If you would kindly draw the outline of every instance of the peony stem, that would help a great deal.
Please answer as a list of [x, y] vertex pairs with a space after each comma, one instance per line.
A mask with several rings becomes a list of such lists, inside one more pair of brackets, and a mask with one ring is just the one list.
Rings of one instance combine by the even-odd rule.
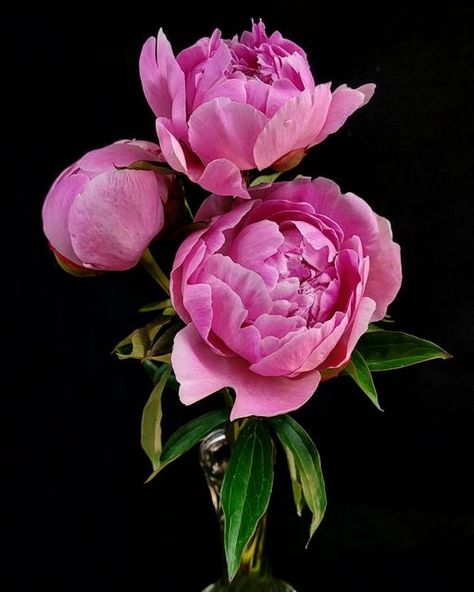
[[142, 264], [151, 277], [156, 281], [165, 292], [169, 295], [170, 291], [169, 283], [169, 279], [159, 266], [152, 254], [149, 248], [145, 250], [142, 256], [141, 261]]

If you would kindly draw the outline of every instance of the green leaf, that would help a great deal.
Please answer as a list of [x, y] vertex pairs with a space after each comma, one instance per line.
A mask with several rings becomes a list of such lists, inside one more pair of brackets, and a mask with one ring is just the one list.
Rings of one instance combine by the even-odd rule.
[[225, 519], [224, 543], [228, 569], [229, 580], [233, 579], [237, 572], [241, 562], [242, 554], [255, 532], [260, 520], [266, 512], [270, 498], [273, 482], [273, 446], [270, 433], [266, 425], [262, 420], [250, 419], [244, 425], [239, 434], [226, 471], [221, 490], [221, 501]]
[[285, 448], [285, 452], [287, 457], [287, 461], [291, 479], [293, 495], [298, 516], [301, 518], [303, 509], [305, 504], [303, 495], [303, 491], [301, 483], [301, 479], [296, 465], [295, 458], [293, 454], [289, 448]]
[[117, 345], [114, 350], [120, 360], [127, 359], [153, 360], [169, 364], [173, 340], [176, 333], [183, 325], [180, 323], [174, 323], [168, 327], [174, 319], [168, 316], [161, 315], [144, 327], [139, 328], [134, 331]]
[[257, 177], [250, 183], [249, 187], [252, 188], [262, 184], [270, 184], [274, 182], [282, 173], [283, 172], [277, 172], [265, 175], [261, 175]]
[[371, 372], [360, 352], [357, 349], [353, 351], [349, 364], [346, 366], [345, 371], [356, 383], [378, 409], [382, 412], [382, 409], [379, 404], [377, 392], [372, 377]]
[[225, 409], [212, 411], [194, 419], [176, 430], [167, 441], [164, 445], [159, 462], [155, 469], [146, 482], [150, 481], [166, 466], [178, 458], [183, 454], [189, 450], [212, 431], [225, 425], [229, 420], [229, 410]]
[[[289, 415], [283, 415], [271, 419], [270, 423], [274, 428], [286, 454], [291, 475], [301, 488], [304, 500], [312, 514], [308, 544], [322, 520], [326, 509], [327, 502], [324, 482], [319, 455], [315, 445], [305, 430]], [[300, 502], [296, 497], [295, 502], [298, 509]]]
[[452, 356], [435, 344], [429, 341], [401, 332], [378, 330], [380, 331], [371, 332], [364, 334], [360, 339], [357, 345], [357, 349], [363, 357], [368, 367], [372, 371], [380, 371], [396, 369], [426, 361], [438, 358], [443, 359], [450, 359]]
[[170, 299], [166, 299], [161, 301], [147, 304], [139, 308], [139, 312], [145, 313], [150, 312], [162, 310], [166, 309], [171, 306], [171, 301]]
[[162, 394], [171, 372], [171, 367], [167, 366], [161, 375], [158, 381], [155, 385], [143, 411], [141, 427], [141, 441], [142, 447], [151, 461], [155, 470], [159, 465], [162, 448], [161, 430], [162, 408], [161, 402]]

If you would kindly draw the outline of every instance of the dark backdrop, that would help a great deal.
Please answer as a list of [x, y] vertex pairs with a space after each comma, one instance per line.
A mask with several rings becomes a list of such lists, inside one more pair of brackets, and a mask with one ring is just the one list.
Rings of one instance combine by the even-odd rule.
[[[403, 254], [405, 284], [391, 310], [399, 328], [433, 340], [454, 354], [453, 362], [437, 362], [375, 377], [385, 412], [381, 415], [346, 378], [324, 384], [298, 416], [313, 436], [322, 456], [329, 499], [328, 513], [307, 553], [304, 549], [307, 522], [294, 514], [287, 474], [280, 468], [271, 509], [270, 548], [277, 573], [292, 582], [300, 592], [351, 590], [469, 590], [472, 584], [473, 520], [473, 393], [469, 362], [474, 333], [471, 299], [472, 171], [472, 10], [447, 3], [418, 12], [399, 3], [384, 3], [384, 11], [362, 4], [321, 3], [317, 18], [308, 13], [308, 6], [294, 0], [281, 5], [224, 3], [219, 7], [156, 2], [59, 6], [10, 6], [2, 25], [4, 96], [13, 100], [3, 112], [5, 155], [2, 169], [5, 191], [2, 231], [5, 237], [4, 268], [13, 263], [14, 277], [1, 288], [12, 301], [3, 308], [10, 380], [3, 394], [6, 440], [2, 487], [11, 495], [3, 502], [7, 568], [0, 573], [10, 581], [5, 590], [75, 591], [99, 587], [105, 590], [199, 591], [218, 575], [219, 551], [212, 512], [193, 452], [147, 486], [142, 484], [150, 469], [139, 444], [140, 415], [151, 386], [138, 363], [116, 361], [109, 353], [115, 343], [141, 322], [137, 307], [155, 298], [154, 285], [140, 270], [88, 280], [70, 278], [55, 265], [41, 233], [41, 203], [55, 175], [84, 152], [122, 138], [155, 138], [153, 117], [141, 93], [136, 64], [142, 43], [162, 25], [177, 51], [219, 26], [227, 37], [248, 27], [250, 17], [264, 17], [269, 29], [277, 28], [306, 48], [318, 80], [357, 85], [374, 80], [379, 87], [373, 101], [305, 159], [302, 173], [328, 176], [367, 199], [378, 212], [390, 218]], [[170, 392], [165, 399], [165, 427], [168, 431], [207, 407], [184, 409]]]

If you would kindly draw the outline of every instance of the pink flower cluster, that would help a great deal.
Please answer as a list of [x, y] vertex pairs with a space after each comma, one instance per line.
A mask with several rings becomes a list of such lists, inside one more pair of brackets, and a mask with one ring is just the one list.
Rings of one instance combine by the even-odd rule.
[[[145, 95], [156, 117], [159, 145], [141, 141], [122, 141], [87, 154], [60, 175], [47, 195], [43, 210], [44, 231], [57, 257], [69, 270], [124, 270], [134, 266], [165, 225], [167, 208], [180, 192], [175, 175], [181, 174], [213, 194], [205, 198], [194, 219], [201, 227], [186, 238], [177, 251], [171, 274], [171, 301], [186, 326], [176, 335], [171, 359], [183, 403], [190, 404], [225, 387], [233, 388], [236, 396], [231, 418], [278, 415], [298, 408], [312, 396], [320, 381], [339, 373], [349, 361], [359, 338], [373, 321], [382, 319], [401, 286], [400, 247], [393, 241], [389, 222], [373, 212], [366, 202], [352, 193], [343, 194], [332, 180], [303, 178], [250, 188], [247, 179], [259, 169], [289, 170], [300, 162], [307, 150], [338, 130], [350, 115], [369, 100], [375, 87], [370, 83], [353, 90], [345, 85], [331, 91], [330, 84], [315, 84], [304, 50], [276, 32], [268, 36], [262, 21], [239, 37], [224, 40], [218, 30], [175, 56], [163, 32], [145, 42], [140, 59], [140, 73]], [[174, 170], [168, 176], [150, 166], [130, 166], [138, 163], [165, 163]]]

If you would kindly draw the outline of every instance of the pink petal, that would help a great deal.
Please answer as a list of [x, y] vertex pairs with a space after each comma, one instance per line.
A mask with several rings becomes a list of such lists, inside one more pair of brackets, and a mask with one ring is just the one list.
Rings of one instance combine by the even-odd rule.
[[291, 412], [299, 408], [309, 400], [319, 385], [321, 374], [317, 371], [304, 373], [295, 378], [279, 377], [263, 377], [244, 368], [236, 369], [231, 379], [230, 384], [236, 392], [236, 399], [230, 416], [232, 421], [243, 417], [254, 416], [269, 417]]
[[227, 284], [215, 277], [211, 277], [207, 280], [211, 288], [211, 297], [213, 317], [212, 322], [212, 330], [233, 353], [252, 363], [260, 359], [261, 338], [257, 329], [252, 325], [242, 326], [249, 316], [240, 297]]
[[241, 170], [248, 170], [254, 168], [253, 148], [257, 138], [267, 122], [266, 117], [252, 106], [241, 103], [235, 103], [226, 98], [219, 98], [201, 105], [191, 116], [189, 120], [189, 140], [192, 148], [205, 164], [221, 158], [231, 161]]
[[195, 270], [191, 266], [191, 262], [197, 262], [196, 265], [200, 264], [206, 251], [206, 246], [200, 238], [206, 229], [202, 229], [191, 234], [182, 242], [175, 257], [170, 278], [170, 295], [173, 306], [181, 318], [186, 322], [190, 322], [191, 319], [184, 306], [183, 301], [183, 291], [189, 275]]
[[90, 151], [77, 161], [76, 166], [91, 176], [106, 172], [114, 172], [117, 167], [127, 166], [136, 161], [141, 160], [149, 160], [158, 161], [158, 156], [161, 152], [159, 147], [155, 144], [148, 142], [119, 141], [99, 149]]
[[254, 272], [245, 268], [234, 262], [229, 257], [219, 254], [215, 254], [208, 258], [205, 265], [205, 273], [200, 280], [207, 283], [209, 277], [214, 277], [220, 280], [229, 286], [240, 298], [245, 308], [248, 312], [248, 320], [253, 321], [262, 314], [269, 312], [272, 302], [262, 278]]
[[365, 295], [373, 299], [376, 303], [376, 308], [371, 319], [372, 322], [380, 320], [385, 316], [388, 306], [395, 298], [401, 286], [402, 280], [402, 273], [400, 251], [400, 247], [397, 243], [393, 242], [390, 224], [388, 220], [380, 216], [376, 216], [379, 229], [379, 234], [376, 241], [368, 246], [366, 251], [370, 259], [370, 270], [366, 288]]
[[312, 362], [310, 369], [316, 368], [324, 361], [342, 335], [343, 330], [335, 328], [335, 320], [326, 322], [320, 327], [315, 327], [296, 333], [294, 337], [288, 341], [280, 348], [251, 366], [251, 370], [263, 376], [288, 376], [300, 370], [311, 356]]
[[198, 333], [193, 325], [189, 324], [175, 336], [171, 359], [176, 378], [180, 384], [179, 395], [181, 402], [187, 405], [194, 403], [208, 396], [225, 387], [230, 386], [231, 376], [235, 372], [236, 362], [239, 362], [234, 358], [220, 356], [213, 351]]
[[374, 91], [375, 86], [370, 84], [356, 89], [352, 89], [343, 84], [334, 91], [329, 109], [327, 113], [327, 117], [323, 127], [318, 134], [312, 141], [310, 145], [311, 147], [323, 141], [329, 135], [339, 130], [348, 118], [351, 115], [358, 109], [367, 103]]
[[224, 158], [219, 158], [209, 163], [199, 177], [192, 179], [205, 189], [218, 195], [240, 197], [248, 199], [249, 195], [245, 183], [242, 178], [241, 172], [235, 164], [229, 160]]
[[236, 400], [231, 415], [232, 420], [252, 415], [268, 417], [292, 411], [300, 407], [312, 396], [320, 381], [320, 375], [317, 371], [303, 374], [297, 378], [273, 377], [269, 378], [256, 375], [249, 370], [247, 364], [239, 358], [226, 357], [215, 354], [201, 338], [193, 326], [189, 325], [176, 335], [172, 355], [172, 363], [180, 388], [179, 395], [182, 402], [188, 405], [200, 400], [226, 386], [236, 390]]
[[144, 43], [139, 62], [140, 75], [145, 96], [155, 115], [159, 118], [163, 117], [173, 121], [180, 138], [186, 138], [185, 82], [183, 73], [175, 58], [170, 44], [161, 28], [155, 41], [152, 36]]
[[51, 188], [45, 200], [42, 211], [43, 225], [44, 232], [52, 247], [65, 257], [70, 260], [82, 266], [82, 263], [74, 251], [69, 230], [69, 218], [71, 208], [75, 200], [87, 184], [89, 180], [87, 176], [79, 171], [74, 174], [75, 164], [62, 174], [55, 182]]
[[257, 166], [260, 170], [268, 167], [287, 154], [298, 149], [306, 148], [319, 133], [325, 121], [331, 100], [330, 84], [323, 84], [316, 87], [313, 94], [306, 90], [286, 102], [269, 121], [258, 137], [255, 144], [254, 155]]
[[229, 196], [224, 196], [213, 194], [206, 198], [199, 208], [195, 215], [194, 220], [196, 222], [209, 222], [214, 216], [218, 216], [228, 212], [234, 204], [234, 199]]
[[355, 314], [346, 334], [344, 335], [328, 357], [323, 366], [324, 369], [329, 368], [336, 368], [344, 365], [350, 358], [359, 338], [366, 332], [375, 308], [375, 303], [371, 298], [363, 297]]
[[283, 243], [284, 239], [277, 224], [269, 220], [261, 220], [261, 221], [246, 225], [237, 235], [232, 242], [228, 255], [236, 262], [248, 269], [255, 271], [265, 282], [268, 289], [272, 289], [275, 285], [278, 278], [278, 273], [274, 266], [265, 263], [265, 259], [275, 254]]
[[69, 227], [73, 249], [85, 267], [108, 270], [122, 270], [130, 268], [136, 264], [151, 241], [161, 229], [163, 225], [163, 206], [159, 193], [159, 187], [155, 174], [147, 171], [117, 171], [96, 176], [84, 189], [74, 202], [70, 210]]
[[156, 122], [156, 129], [164, 159], [175, 171], [187, 174], [188, 172], [188, 163], [183, 149], [178, 139], [173, 133], [173, 125], [171, 121], [165, 118], [159, 118]]
[[346, 239], [350, 239], [354, 234], [360, 238], [365, 254], [367, 254], [366, 247], [376, 241], [379, 233], [376, 216], [368, 204], [353, 193], [342, 194], [338, 185], [331, 180], [320, 177], [313, 181], [311, 189], [307, 196], [308, 200], [317, 212], [332, 220], [335, 220], [342, 230]]

